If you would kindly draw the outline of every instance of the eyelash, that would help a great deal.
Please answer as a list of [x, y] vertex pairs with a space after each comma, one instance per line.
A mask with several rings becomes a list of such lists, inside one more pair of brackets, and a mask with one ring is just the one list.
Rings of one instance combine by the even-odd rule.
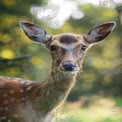
[[81, 48], [82, 51], [85, 51], [87, 47], [84, 45], [82, 45]]
[[51, 45], [50, 47], [50, 51], [56, 51], [57, 49], [58, 48], [54, 45]]
[[[57, 49], [58, 48], [54, 45], [51, 45], [50, 47], [50, 51], [56, 51]], [[81, 51], [84, 51], [88, 48], [84, 45], [81, 46]]]

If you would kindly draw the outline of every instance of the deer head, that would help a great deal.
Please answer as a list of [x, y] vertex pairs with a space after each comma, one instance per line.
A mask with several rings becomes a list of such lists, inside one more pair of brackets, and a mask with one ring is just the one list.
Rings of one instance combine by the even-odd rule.
[[52, 58], [52, 64], [53, 64], [52, 68], [53, 72], [59, 71], [60, 72], [71, 73], [75, 73], [79, 71], [82, 66], [82, 63], [87, 50], [92, 46], [90, 45], [98, 44], [96, 43], [100, 42], [106, 38], [111, 32], [115, 26], [116, 24], [115, 22], [111, 22], [100, 25], [95, 27], [90, 30], [88, 34], [82, 35], [73, 34], [69, 33], [65, 33], [57, 35], [48, 35], [46, 31], [40, 27], [32, 23], [24, 21], [21, 21], [19, 24], [29, 39], [39, 44], [45, 45], [46, 48], [48, 48], [51, 54]]

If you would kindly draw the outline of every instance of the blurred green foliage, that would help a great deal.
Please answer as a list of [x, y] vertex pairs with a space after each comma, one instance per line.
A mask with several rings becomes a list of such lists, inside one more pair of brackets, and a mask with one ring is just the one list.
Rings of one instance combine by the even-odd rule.
[[[117, 9], [111, 9], [104, 6], [97, 6], [90, 4], [79, 5], [79, 9], [84, 13], [84, 18], [77, 20], [71, 18], [66, 22], [62, 28], [58, 29], [52, 29], [40, 22], [37, 23], [41, 25], [46, 29], [48, 33], [52, 34], [56, 34], [64, 32], [71, 32], [80, 34], [84, 33], [88, 33], [89, 30], [94, 26], [105, 22], [112, 21], [116, 21], [117, 26], [110, 36], [103, 42], [97, 45], [94, 45], [88, 52], [86, 56], [85, 60], [83, 64], [84, 73], [82, 74], [79, 73], [78, 79], [76, 85], [67, 99], [71, 101], [78, 100], [83, 95], [95, 94], [104, 95], [114, 95], [121, 96], [122, 90], [122, 61], [121, 57], [122, 49], [122, 41], [120, 35], [120, 31], [122, 27], [121, 22], [120, 24], [122, 18], [120, 13], [119, 15]], [[30, 7], [33, 5], [39, 5], [46, 4], [46, 2], [41, 0], [27, 0], [23, 2], [22, 0], [1, 0], [0, 3], [0, 75], [7, 76], [19, 77], [39, 81], [37, 80], [44, 79], [50, 72], [49, 68], [51, 65], [51, 58], [49, 52], [42, 46], [32, 43], [23, 33], [18, 25], [19, 21], [24, 20], [33, 21], [33, 18], [30, 13]]]

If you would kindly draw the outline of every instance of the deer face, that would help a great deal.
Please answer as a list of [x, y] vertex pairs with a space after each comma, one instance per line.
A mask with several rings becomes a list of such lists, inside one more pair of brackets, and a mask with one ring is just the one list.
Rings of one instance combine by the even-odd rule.
[[52, 36], [48, 45], [47, 44], [47, 48], [50, 50], [50, 54], [51, 53], [55, 68], [56, 69], [60, 71], [67, 72], [73, 72], [71, 73], [79, 71], [87, 49], [89, 45], [88, 44], [84, 39], [83, 37], [78, 35], [65, 33], [66, 34], [55, 35], [57, 36]]
[[21, 22], [20, 21], [20, 25], [22, 29], [23, 29], [25, 33], [32, 41], [45, 45], [49, 50], [51, 54], [52, 58], [53, 70], [57, 70], [63, 72], [74, 73], [79, 71], [82, 66], [82, 63], [86, 52], [89, 47], [91, 47], [91, 45], [95, 44], [101, 41], [108, 36], [115, 26], [115, 22], [112, 22], [97, 26], [89, 31], [89, 33], [85, 35], [79, 35], [67, 33], [62, 34], [58, 35], [51, 36], [47, 34], [45, 30], [36, 25], [29, 22], [23, 22], [25, 21]]

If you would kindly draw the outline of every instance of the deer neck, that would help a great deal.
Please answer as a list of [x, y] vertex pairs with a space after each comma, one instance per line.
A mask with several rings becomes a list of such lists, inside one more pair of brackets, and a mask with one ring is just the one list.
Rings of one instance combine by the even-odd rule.
[[70, 74], [57, 71], [58, 72], [51, 72], [51, 73], [48, 79], [46, 79], [45, 90], [44, 94], [46, 94], [47, 98], [50, 98], [47, 100], [48, 110], [46, 111], [50, 111], [52, 110], [65, 100], [69, 93], [75, 82], [76, 74]]
[[61, 72], [57, 70], [52, 70], [52, 71], [48, 77], [48, 79], [47, 77], [44, 84], [47, 83], [45, 84], [49, 85], [47, 84], [52, 85], [57, 88], [57, 89], [65, 92], [72, 88], [73, 84], [74, 85], [77, 74], [78, 73], [69, 73]]
[[51, 72], [49, 76], [39, 85], [38, 89], [35, 90], [37, 91], [36, 94], [38, 92], [39, 93], [36, 98], [34, 96], [34, 100], [33, 98], [35, 104], [33, 104], [35, 109], [40, 111], [40, 109], [43, 114], [46, 114], [51, 111], [61, 103], [63, 102], [69, 93], [75, 82], [75, 79], [77, 74], [71, 74], [70, 72], [70, 74], [57, 71], [53, 72]]
[[38, 86], [33, 93], [35, 93], [37, 95], [35, 99], [35, 95], [33, 98], [33, 102], [31, 102], [35, 104], [32, 104], [36, 111], [40, 111], [45, 114], [53, 110], [58, 105], [64, 101], [69, 93], [75, 82], [75, 80], [77, 73], [71, 74], [73, 73], [67, 73], [61, 72], [57, 70], [52, 69], [52, 70], [49, 76], [42, 82]]

